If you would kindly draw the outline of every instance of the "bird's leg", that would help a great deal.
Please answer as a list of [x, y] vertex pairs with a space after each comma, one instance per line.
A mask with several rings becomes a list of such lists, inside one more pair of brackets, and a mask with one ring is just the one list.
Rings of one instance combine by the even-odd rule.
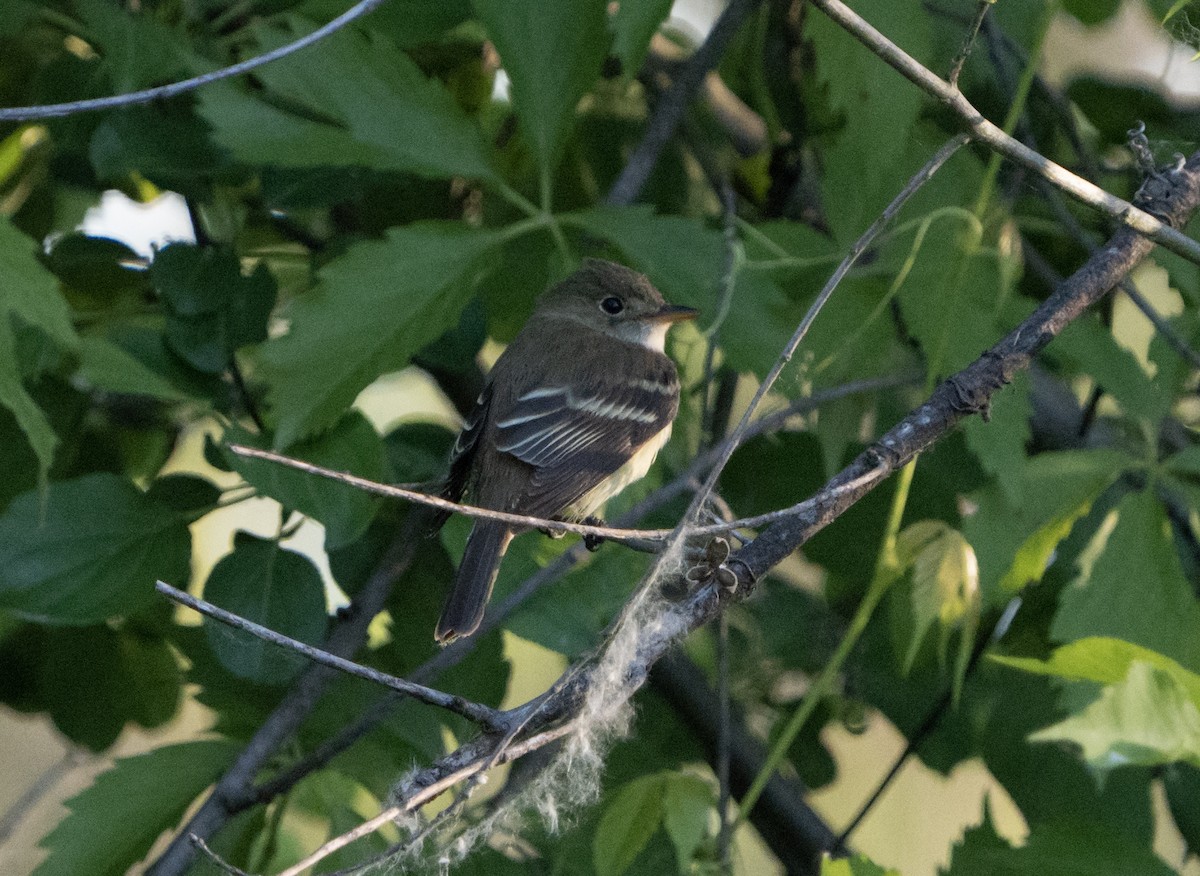
[[[586, 548], [589, 552], [596, 552], [605, 540], [604, 536], [589, 533], [583, 535], [583, 541]], [[589, 515], [580, 522], [589, 526], [605, 526], [604, 520], [594, 515]]]

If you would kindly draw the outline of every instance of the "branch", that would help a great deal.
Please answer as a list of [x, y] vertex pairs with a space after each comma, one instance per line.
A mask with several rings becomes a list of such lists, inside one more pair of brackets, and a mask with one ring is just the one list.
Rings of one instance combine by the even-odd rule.
[[[168, 847], [146, 871], [146, 876], [180, 876], [188, 870], [196, 851], [189, 837], [209, 838], [226, 823], [231, 815], [258, 801], [253, 792], [254, 779], [310, 713], [334, 675], [334, 670], [323, 666], [311, 666], [297, 679], [281, 702], [260, 726], [235, 761], [217, 782], [209, 796], [172, 840]], [[383, 607], [394, 581], [411, 562], [418, 542], [417, 534], [424, 525], [421, 514], [410, 514], [392, 545], [373, 571], [325, 642], [325, 650], [334, 655], [347, 656], [356, 652], [366, 640], [368, 624]]]
[[177, 96], [214, 82], [238, 76], [299, 51], [331, 35], [355, 20], [364, 16], [382, 4], [385, 0], [361, 0], [346, 12], [306, 36], [250, 59], [181, 81], [125, 94], [63, 103], [16, 108], [0, 108], [0, 123], [30, 121], [144, 104]]
[[662, 151], [678, 126], [689, 104], [710, 70], [716, 66], [728, 44], [743, 22], [762, 0], [731, 0], [713, 26], [704, 42], [680, 70], [670, 88], [655, 108], [648, 122], [643, 138], [630, 157], [607, 195], [606, 202], [611, 205], [629, 205], [635, 200], [651, 174]]
[[1176, 230], [1171, 224], [1160, 220], [1149, 212], [1111, 194], [1044, 157], [1007, 134], [983, 116], [960, 92], [914, 59], [839, 0], [811, 0], [815, 5], [887, 63], [923, 90], [939, 100], [958, 116], [975, 138], [1005, 156], [1041, 176], [1066, 193], [1144, 235], [1165, 248], [1200, 265], [1200, 244]]
[[500, 711], [359, 664], [281, 634], [206, 601], [192, 596], [162, 581], [157, 581], [155, 590], [171, 600], [276, 646], [296, 652], [310, 661], [391, 689], [398, 693], [428, 704], [453, 712], [491, 731], [504, 731], [509, 727]]

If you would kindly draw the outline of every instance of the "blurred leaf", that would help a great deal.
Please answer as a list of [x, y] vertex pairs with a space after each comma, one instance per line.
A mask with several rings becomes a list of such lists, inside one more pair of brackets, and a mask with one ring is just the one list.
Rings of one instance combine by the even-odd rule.
[[1156, 382], [1148, 376], [1133, 354], [1118, 344], [1111, 331], [1091, 316], [1084, 316], [1067, 327], [1052, 346], [1051, 356], [1056, 359], [1064, 358], [1088, 374], [1103, 390], [1114, 398], [1128, 416], [1144, 419], [1153, 425], [1169, 411], [1170, 403]]
[[[316, 567], [305, 555], [281, 548], [277, 541], [258, 538], [240, 530], [235, 536], [233, 551], [218, 562], [205, 582], [204, 595], [209, 602], [278, 633], [311, 645], [320, 644], [327, 626], [324, 587]], [[306, 662], [300, 655], [208, 618], [205, 628], [210, 646], [223, 665], [236, 675], [262, 684], [281, 684], [291, 679]]]
[[512, 83], [512, 101], [524, 135], [546, 176], [556, 167], [565, 142], [574, 126], [575, 107], [597, 78], [609, 44], [604, 0], [561, 0], [551, 5], [535, 0], [472, 0], [475, 11], [484, 24], [500, 56], [501, 62]]
[[1081, 746], [1083, 757], [1091, 768], [1102, 774], [1118, 767], [1130, 765], [1155, 766], [1179, 761], [1200, 767], [1200, 708], [1173, 674], [1140, 661], [1134, 661], [1123, 681], [1105, 687], [1097, 700], [1081, 711], [1054, 725], [1031, 735], [1031, 742], [1069, 741]]
[[47, 266], [65, 285], [86, 295], [93, 301], [112, 303], [122, 294], [141, 292], [147, 288], [147, 273], [134, 267], [140, 260], [136, 253], [123, 243], [106, 237], [90, 236], [80, 233], [69, 233], [55, 240], [46, 260]]
[[43, 494], [29, 491], [15, 499], [0, 520], [0, 606], [45, 623], [88, 624], [136, 611], [154, 598], [153, 581], [161, 579], [180, 584], [188, 580], [191, 549], [188, 517], [143, 493], [125, 479], [111, 474], [100, 473], [50, 484]]
[[662, 806], [663, 825], [675, 848], [677, 861], [681, 872], [686, 871], [702, 841], [708, 833], [709, 818], [716, 805], [716, 799], [712, 788], [702, 779], [686, 773], [667, 773], [665, 777], [665, 790]]
[[172, 350], [199, 371], [215, 374], [225, 371], [235, 350], [243, 346], [264, 341], [267, 336], [267, 321], [275, 303], [276, 283], [265, 263], [261, 261], [249, 275], [243, 275], [237, 258], [232, 249], [221, 247], [203, 247], [174, 242], [157, 253], [150, 269], [153, 281], [167, 308], [166, 339]]
[[1200, 605], [1183, 574], [1170, 529], [1162, 508], [1150, 492], [1134, 492], [1123, 497], [1116, 510], [1117, 520], [1111, 531], [1104, 527], [1092, 542], [1078, 578], [1063, 592], [1050, 632], [1052, 640], [1069, 641], [1089, 636], [1111, 636], [1158, 651], [1192, 671], [1200, 671]]
[[444, 477], [447, 473], [450, 454], [456, 433], [444, 426], [432, 423], [410, 422], [399, 425], [383, 438], [384, 448], [392, 473], [403, 482], [431, 482]]
[[597, 876], [622, 876], [647, 844], [662, 822], [666, 787], [666, 773], [657, 773], [633, 780], [624, 785], [607, 806], [597, 828], [593, 841], [593, 863]]
[[203, 740], [164, 746], [144, 754], [118, 760], [112, 768], [99, 776], [91, 786], [68, 801], [69, 815], [39, 844], [51, 854], [34, 872], [34, 876], [73, 876], [82, 872], [99, 876], [121, 876], [146, 854], [162, 831], [174, 827], [192, 800], [217, 778], [238, 752], [238, 746], [225, 740]]
[[1041, 578], [1057, 545], [1070, 531], [1076, 520], [1086, 514], [1092, 503], [1131, 461], [1119, 452], [1097, 450], [1044, 453], [1030, 459], [1019, 474], [1018, 491], [1026, 498], [1020, 505], [1013, 505], [999, 486], [988, 486], [971, 497], [978, 505], [978, 511], [964, 520], [963, 529], [979, 560], [981, 586], [987, 602], [995, 602]]
[[[285, 508], [297, 510], [324, 524], [326, 549], [334, 549], [353, 542], [364, 532], [376, 513], [382, 500], [361, 489], [265, 460], [249, 459], [226, 450], [227, 462], [263, 495], [273, 498]], [[386, 468], [383, 444], [371, 423], [359, 411], [348, 411], [329, 431], [297, 443], [286, 449], [286, 455], [337, 471], [347, 472], [376, 482], [385, 482], [391, 478]], [[262, 447], [266, 442], [238, 427], [230, 427], [223, 437], [223, 442]]]
[[79, 356], [79, 375], [95, 388], [112, 393], [146, 396], [170, 402], [185, 400], [189, 397], [158, 374], [152, 371], [118, 345], [102, 337], [84, 336], [80, 339]]
[[213, 144], [208, 125], [186, 105], [180, 102], [164, 102], [147, 106], [131, 107], [107, 114], [93, 132], [88, 151], [88, 157], [98, 177], [103, 180], [122, 181], [135, 174], [148, 179], [159, 187], [178, 191], [186, 196], [207, 199], [214, 176], [230, 174], [227, 157]]
[[1163, 782], [1170, 811], [1176, 826], [1184, 838], [1189, 854], [1195, 854], [1200, 848], [1200, 769], [1185, 763], [1177, 763], [1167, 767], [1163, 774]]
[[1083, 813], [1062, 812], [1060, 822], [1034, 827], [1023, 847], [1013, 848], [997, 834], [986, 805], [983, 825], [966, 830], [962, 840], [953, 849], [950, 867], [942, 872], [947, 876], [992, 876], [999, 873], [1008, 876], [1041, 876], [1052, 873], [1056, 876], [1126, 876], [1135, 872], [1141, 876], [1170, 876], [1174, 871], [1155, 855], [1148, 842], [1144, 844], [1131, 842], [1128, 836], [1089, 822]]
[[333, 425], [361, 390], [381, 374], [404, 367], [414, 353], [453, 325], [470, 294], [476, 261], [501, 239], [499, 234], [452, 224], [422, 223], [390, 231], [386, 240], [357, 243], [321, 270], [317, 287], [292, 303], [290, 332], [263, 345], [262, 355], [271, 387], [270, 398], [277, 418], [276, 447], [288, 446], [302, 437]]
[[630, 0], [630, 2], [621, 2], [615, 15], [611, 17], [610, 24], [613, 36], [612, 55], [620, 61], [623, 75], [632, 78], [637, 76], [647, 52], [650, 41], [672, 9], [672, 0]]
[[37, 457], [40, 478], [44, 478], [50, 466], [57, 440], [44, 413], [39, 409], [22, 384], [22, 363], [18, 356], [17, 331], [21, 324], [36, 329], [61, 351], [71, 352], [78, 343], [65, 300], [59, 291], [57, 281], [35, 258], [33, 242], [17, 231], [8, 218], [0, 215], [0, 275], [6, 279], [0, 287], [0, 404], [11, 411]]
[[936, 623], [939, 633], [938, 649], [939, 661], [944, 660], [950, 632], [961, 627], [953, 684], [956, 698], [960, 691], [972, 650], [981, 612], [978, 565], [973, 550], [960, 533], [941, 521], [920, 521], [909, 526], [897, 536], [896, 552], [901, 570], [911, 569], [911, 606], [914, 628], [904, 663], [905, 672], [909, 671], [928, 632]]
[[1022, 505], [1027, 484], [1022, 474], [1026, 461], [1026, 447], [1031, 439], [1030, 420], [1033, 414], [1027, 373], [1016, 374], [1011, 385], [993, 397], [988, 420], [978, 417], [970, 417], [962, 424], [967, 443], [986, 471], [995, 478], [1003, 491], [1005, 499], [1013, 506]]
[[[1065, 90], [1068, 98], [1098, 131], [1103, 139], [1102, 145], [1124, 146], [1128, 138], [1128, 132], [1135, 120], [1144, 122], [1149, 135], [1157, 141], [1168, 138], [1179, 141], [1195, 141], [1200, 138], [1200, 112], [1176, 108], [1155, 89], [1137, 84], [1117, 83], [1093, 76], [1082, 76], [1068, 83]], [[1161, 156], [1164, 161], [1170, 158], [1169, 153]]]
[[[408, 56], [378, 34], [344, 27], [314, 51], [282, 59], [255, 71], [277, 103], [267, 103], [232, 85], [220, 84], [202, 90], [200, 112], [213, 128], [216, 140], [244, 163], [297, 167], [361, 165], [378, 169], [401, 170], [432, 178], [463, 176], [490, 180], [494, 175], [479, 128], [463, 114], [441, 83], [427, 79]], [[261, 24], [254, 29], [264, 51], [275, 48], [313, 30], [303, 19], [292, 17], [283, 31]]]
[[100, 54], [115, 93], [129, 92], [173, 78], [184, 69], [184, 54], [171, 31], [148, 12], [133, 13], [101, 0], [75, 0], [74, 6]]
[[977, 225], [963, 222], [962, 216], [956, 213], [932, 224], [900, 289], [898, 299], [907, 328], [920, 344], [930, 367], [938, 377], [954, 373], [972, 362], [998, 339], [997, 315], [1010, 295], [1015, 277], [1013, 260], [981, 246], [982, 229]]
[[1004, 665], [1030, 672], [1049, 675], [1070, 680], [1094, 682], [1107, 685], [1115, 684], [1126, 677], [1134, 662], [1139, 662], [1168, 673], [1188, 692], [1188, 696], [1200, 707], [1200, 676], [1183, 668], [1179, 663], [1152, 650], [1115, 638], [1094, 636], [1080, 639], [1056, 648], [1048, 660], [1000, 655], [989, 655], [989, 659]]
[[826, 855], [823, 859], [821, 865], [820, 876], [900, 876], [899, 870], [885, 869], [862, 855], [857, 854], [847, 858], [833, 859]]
[[[823, 152], [826, 168], [821, 181], [829, 209], [826, 215], [836, 240], [844, 246], [859, 236], [902, 187], [906, 175], [921, 164], [905, 167], [906, 152], [897, 142], [915, 128], [923, 95], [836, 24], [822, 15], [806, 22], [805, 35], [812, 41], [819, 79], [824, 86], [829, 107], [843, 117], [845, 123], [836, 136], [836, 146]], [[887, 0], [867, 0], [854, 9], [917, 59], [926, 60], [930, 50], [930, 18], [912, 14], [911, 8]], [[933, 143], [928, 152], [937, 150]]]
[[1100, 24], [1112, 18], [1120, 6], [1120, 0], [1065, 0], [1063, 5], [1064, 11], [1076, 18], [1084, 25], [1093, 26]]

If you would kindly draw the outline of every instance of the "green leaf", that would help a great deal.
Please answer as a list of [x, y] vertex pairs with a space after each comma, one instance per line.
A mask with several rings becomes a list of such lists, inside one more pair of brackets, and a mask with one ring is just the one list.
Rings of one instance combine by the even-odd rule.
[[833, 859], [827, 856], [823, 858], [821, 865], [820, 876], [900, 876], [899, 870], [885, 869], [861, 854], [857, 854], [847, 858]]
[[43, 621], [70, 624], [89, 624], [135, 611], [153, 600], [155, 579], [181, 583], [188, 580], [191, 548], [188, 517], [141, 492], [130, 482], [113, 474], [101, 473], [50, 484], [44, 492], [28, 492], [15, 499], [0, 520], [0, 607]]
[[158, 727], [175, 715], [181, 696], [181, 674], [174, 652], [164, 640], [141, 635], [127, 625], [119, 631], [103, 625], [78, 628], [47, 628], [36, 652], [38, 688], [57, 728], [68, 737], [98, 752], [113, 744], [129, 721], [135, 721], [145, 727]]
[[[367, 529], [379, 506], [381, 499], [360, 489], [269, 461], [250, 459], [226, 452], [227, 462], [263, 495], [273, 498], [286, 508], [297, 510], [324, 524], [326, 549], [335, 549], [353, 542]], [[344, 471], [379, 483], [390, 478], [385, 465], [383, 443], [371, 424], [359, 411], [350, 411], [330, 430], [316, 437], [299, 442], [287, 448], [286, 454], [335, 471]], [[223, 441], [259, 446], [264, 443], [248, 432], [233, 428], [226, 432]]]
[[[963, 520], [963, 531], [976, 553], [979, 562], [981, 587], [987, 601], [999, 601], [1030, 583], [1040, 580], [1057, 545], [1130, 461], [1119, 452], [1094, 450], [1044, 453], [1030, 459], [1014, 479], [1016, 486], [1007, 492], [997, 485], [987, 487], [972, 496], [979, 510]], [[1011, 504], [1008, 492], [1017, 492], [1026, 498], [1019, 504]]]
[[1120, 0], [1065, 0], [1063, 7], [1066, 12], [1087, 26], [1094, 26], [1102, 23], [1112, 18], [1115, 14], [1120, 5]]
[[320, 270], [318, 286], [292, 303], [290, 332], [263, 345], [261, 352], [271, 389], [269, 396], [277, 418], [276, 447], [286, 447], [308, 434], [333, 426], [362, 389], [383, 373], [405, 367], [413, 354], [455, 324], [470, 294], [476, 264], [483, 254], [502, 239], [499, 233], [467, 228], [456, 224], [420, 223], [389, 231], [386, 240], [358, 243]]
[[1123, 497], [1116, 510], [1116, 526], [1101, 528], [1086, 552], [1078, 578], [1063, 592], [1049, 633], [1056, 641], [1069, 641], [1090, 636], [1111, 636], [1158, 651], [1192, 671], [1200, 671], [1200, 605], [1183, 573], [1168, 522], [1161, 506], [1149, 492], [1136, 492]]
[[1092, 377], [1121, 407], [1129, 416], [1155, 423], [1169, 411], [1170, 403], [1156, 382], [1150, 379], [1133, 353], [1118, 344], [1111, 331], [1096, 318], [1085, 317], [1068, 326], [1050, 348], [1052, 358], [1065, 359]]
[[92, 302], [112, 304], [120, 295], [143, 292], [147, 284], [145, 271], [134, 269], [139, 257], [130, 247], [116, 240], [71, 232], [55, 240], [46, 260], [47, 266], [65, 285], [87, 296]]
[[635, 779], [625, 784], [608, 805], [598, 824], [593, 840], [593, 863], [597, 876], [621, 876], [646, 846], [662, 821], [666, 788], [666, 773], [658, 773]]
[[1200, 708], [1173, 674], [1141, 661], [1134, 661], [1124, 680], [1104, 688], [1099, 698], [1077, 714], [1031, 735], [1031, 742], [1069, 741], [1080, 745], [1085, 762], [1100, 774], [1125, 765], [1155, 766], [1177, 761], [1200, 767]]
[[629, 78], [637, 77], [652, 37], [669, 14], [674, 0], [637, 0], [637, 2], [622, 2], [610, 22], [613, 35], [612, 53], [621, 63], [622, 73]]
[[102, 0], [77, 0], [75, 8], [86, 27], [90, 42], [99, 49], [115, 93], [123, 93], [171, 79], [183, 69], [182, 52], [176, 44], [173, 33], [148, 12], [132, 14]]
[[1163, 774], [1163, 782], [1170, 810], [1176, 825], [1186, 842], [1189, 853], [1194, 854], [1200, 850], [1200, 770], [1183, 762], [1166, 767]]
[[663, 801], [663, 825], [675, 849], [681, 873], [686, 871], [702, 841], [708, 832], [710, 816], [715, 809], [716, 801], [713, 790], [708, 783], [697, 777], [686, 773], [667, 773], [665, 795]]
[[[243, 531], [235, 534], [234, 551], [217, 562], [205, 584], [204, 595], [207, 600], [229, 611], [281, 634], [308, 644], [318, 644], [323, 637], [327, 624], [324, 588], [319, 572], [307, 557], [280, 547], [277, 541], [257, 538]], [[289, 680], [305, 663], [301, 656], [210, 619], [205, 625], [208, 642], [221, 663], [236, 675], [263, 684], [281, 684]]]
[[120, 876], [142, 858], [162, 831], [174, 827], [192, 800], [217, 778], [238, 753], [238, 745], [224, 740], [201, 740], [165, 746], [144, 754], [118, 760], [111, 770], [101, 774], [90, 787], [67, 802], [70, 814], [39, 844], [51, 854], [34, 872], [34, 876], [74, 876], [83, 872], [97, 876]]
[[944, 658], [950, 631], [961, 626], [963, 630], [959, 643], [954, 684], [956, 697], [960, 690], [972, 649], [981, 610], [978, 566], [974, 552], [961, 533], [941, 521], [927, 520], [913, 523], [898, 535], [896, 550], [901, 569], [911, 569], [911, 605], [914, 628], [904, 664], [906, 673], [910, 671], [922, 643], [930, 629], [936, 624], [940, 632], [938, 650], [940, 660]]
[[222, 373], [228, 366], [233, 352], [242, 346], [263, 341], [267, 335], [267, 321], [275, 302], [276, 283], [265, 263], [261, 261], [249, 276], [243, 276], [235, 253], [228, 247], [202, 247], [174, 242], [159, 252], [152, 263], [151, 275], [167, 310], [166, 340], [172, 350], [199, 371], [211, 374]]
[[74, 350], [78, 342], [70, 320], [67, 304], [59, 290], [57, 279], [35, 258], [33, 242], [16, 230], [7, 217], [0, 215], [0, 274], [5, 280], [0, 286], [0, 404], [11, 411], [38, 458], [39, 477], [44, 478], [50, 467], [57, 441], [49, 422], [22, 385], [22, 362], [17, 350], [15, 319], [41, 333], [62, 353]]
[[1012, 384], [993, 396], [989, 419], [985, 421], [980, 417], [970, 417], [964, 424], [963, 428], [968, 445], [986, 471], [995, 477], [1004, 493], [1005, 498], [1012, 506], [1019, 506], [1024, 502], [1026, 481], [1022, 474], [1026, 461], [1026, 448], [1032, 437], [1030, 422], [1033, 412], [1030, 396], [1028, 375], [1023, 372], [1015, 376]]
[[[267, 103], [231, 85], [219, 84], [202, 91], [200, 112], [214, 128], [215, 139], [245, 163], [288, 167], [359, 166], [405, 171], [431, 178], [461, 176], [488, 179], [495, 177], [479, 128], [463, 114], [443, 85], [426, 77], [411, 59], [380, 34], [344, 27], [313, 51], [286, 58], [255, 71], [276, 103]], [[253, 30], [266, 51], [312, 31], [311, 24], [292, 16], [282, 31], [261, 23]]]
[[539, 0], [474, 0], [473, 4], [496, 48], [512, 85], [512, 100], [524, 135], [537, 158], [544, 174], [549, 174], [557, 164], [561, 151], [573, 126], [576, 106], [595, 81], [607, 52], [609, 41], [604, 0], [561, 0], [549, 5]]
[[[812, 42], [818, 77], [827, 90], [827, 100], [832, 110], [841, 114], [845, 121], [832, 148], [823, 151], [825, 202], [831, 206], [828, 216], [835, 238], [845, 246], [857, 237], [899, 191], [908, 172], [906, 150], [897, 146], [916, 125], [922, 94], [836, 24], [822, 15], [806, 21], [805, 34]], [[912, 14], [911, 7], [888, 0], [869, 0], [855, 5], [855, 10], [919, 60], [929, 56], [931, 22], [927, 16]]]
[[984, 824], [966, 830], [962, 840], [953, 848], [950, 868], [940, 872], [948, 876], [1046, 876], [1127, 876], [1135, 873], [1141, 876], [1171, 876], [1175, 871], [1155, 855], [1148, 840], [1143, 843], [1107, 825], [1088, 818], [1085, 812], [1061, 811], [1056, 822], [1034, 825], [1024, 847], [1013, 848], [997, 834], [988, 808], [985, 803]]
[[114, 393], [145, 396], [171, 402], [184, 400], [190, 397], [179, 390], [163, 377], [151, 370], [121, 347], [102, 337], [85, 336], [80, 339], [79, 358], [79, 375], [95, 388]]
[[939, 377], [954, 373], [978, 358], [998, 337], [997, 315], [1011, 294], [1016, 277], [1014, 258], [981, 246], [982, 227], [957, 213], [941, 214], [932, 224], [900, 289], [898, 299], [908, 329], [919, 342], [933, 372]]
[[1140, 662], [1168, 673], [1185, 689], [1194, 703], [1200, 708], [1200, 676], [1184, 668], [1177, 662], [1155, 651], [1116, 638], [1093, 636], [1071, 642], [1056, 649], [1047, 660], [999, 655], [990, 655], [990, 659], [1001, 664], [1026, 671], [1077, 681], [1089, 681], [1107, 685], [1116, 683], [1125, 678], [1134, 662]]

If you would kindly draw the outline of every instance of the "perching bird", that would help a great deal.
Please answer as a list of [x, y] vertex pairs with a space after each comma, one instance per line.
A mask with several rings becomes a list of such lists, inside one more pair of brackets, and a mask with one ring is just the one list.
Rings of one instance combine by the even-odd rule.
[[[470, 502], [481, 507], [541, 518], [585, 519], [631, 482], [643, 477], [669, 436], [680, 398], [676, 368], [663, 349], [670, 324], [697, 316], [693, 308], [669, 305], [645, 276], [607, 260], [585, 259], [581, 268], [544, 294], [527, 322], [496, 363], [455, 444], [443, 496], [456, 501], [466, 494]], [[504, 553], [519, 527], [478, 517], [470, 534], [456, 578], [434, 634], [441, 644], [472, 633], [479, 627]]]

